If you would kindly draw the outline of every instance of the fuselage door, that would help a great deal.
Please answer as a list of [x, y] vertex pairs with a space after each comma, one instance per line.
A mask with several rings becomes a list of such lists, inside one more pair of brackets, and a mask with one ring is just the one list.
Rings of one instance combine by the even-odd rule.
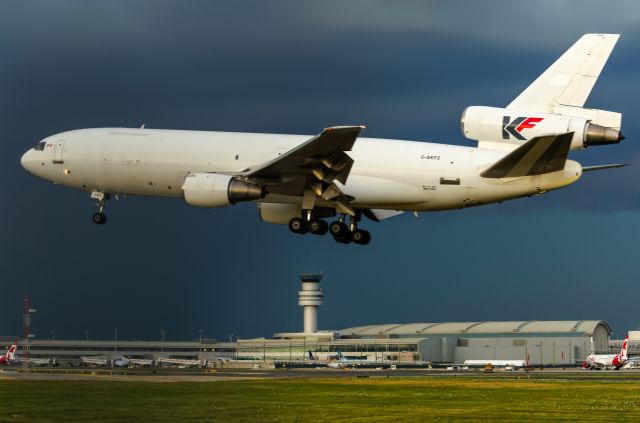
[[63, 153], [65, 141], [63, 140], [56, 140], [53, 147], [54, 149], [53, 163], [61, 164], [64, 163], [63, 158]]

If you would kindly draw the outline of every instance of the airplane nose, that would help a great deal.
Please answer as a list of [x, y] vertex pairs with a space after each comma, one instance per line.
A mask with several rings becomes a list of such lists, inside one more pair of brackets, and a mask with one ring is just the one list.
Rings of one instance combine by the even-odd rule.
[[22, 156], [20, 160], [22, 167], [26, 169], [26, 164], [28, 152], [27, 150]]
[[34, 173], [34, 160], [32, 157], [32, 149], [30, 149], [21, 156], [20, 162], [23, 168], [31, 173]]

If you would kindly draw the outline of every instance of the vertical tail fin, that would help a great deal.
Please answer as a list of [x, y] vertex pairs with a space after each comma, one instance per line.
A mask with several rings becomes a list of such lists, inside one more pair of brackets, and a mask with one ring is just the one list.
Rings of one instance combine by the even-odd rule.
[[308, 351], [309, 359], [313, 361], [315, 360], [315, 359], [311, 351], [311, 350]]
[[507, 107], [511, 109], [553, 113], [557, 113], [557, 108], [564, 106], [582, 108], [614, 47], [619, 38], [619, 34], [585, 34]]
[[622, 347], [619, 357], [620, 357], [621, 361], [626, 361], [628, 357], [627, 353], [628, 349], [628, 336], [627, 336], [624, 341]]
[[5, 356], [6, 359], [10, 360], [14, 360], [15, 352], [17, 348], [17, 342], [14, 342], [14, 343], [10, 348]]

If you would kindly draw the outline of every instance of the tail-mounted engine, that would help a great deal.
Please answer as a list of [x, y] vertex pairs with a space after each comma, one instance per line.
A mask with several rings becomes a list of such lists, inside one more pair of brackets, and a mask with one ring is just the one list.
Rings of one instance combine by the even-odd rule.
[[[527, 112], [498, 108], [479, 106], [473, 106], [465, 109], [461, 118], [461, 127], [463, 135], [467, 138], [482, 142], [520, 144], [537, 136], [550, 135], [557, 135], [570, 132], [574, 133], [570, 149], [579, 149], [594, 145], [617, 144], [624, 138], [619, 129], [619, 121], [617, 128], [603, 126], [595, 123], [589, 118], [576, 116]], [[596, 114], [619, 115], [609, 112], [576, 108], [578, 114]]]
[[238, 202], [257, 200], [266, 197], [266, 189], [262, 186], [247, 182], [228, 175], [212, 173], [194, 173], [187, 176], [182, 187], [184, 199], [188, 204], [193, 206], [213, 208], [232, 205]]

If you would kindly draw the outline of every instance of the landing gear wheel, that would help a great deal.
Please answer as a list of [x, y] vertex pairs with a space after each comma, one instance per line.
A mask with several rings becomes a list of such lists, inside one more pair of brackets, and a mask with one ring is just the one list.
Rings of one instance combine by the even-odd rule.
[[346, 244], [348, 244], [352, 242], [352, 236], [351, 232], [347, 231], [348, 232], [344, 235], [338, 236], [334, 236], [334, 240], [339, 243]]
[[93, 214], [92, 219], [93, 223], [101, 225], [107, 222], [107, 216], [103, 213], [98, 212]]
[[295, 217], [290, 220], [289, 224], [289, 228], [292, 232], [296, 233], [301, 234], [307, 233], [308, 229], [307, 223], [301, 218], [299, 217]]
[[333, 235], [335, 239], [342, 238], [343, 238], [350, 234], [350, 232], [347, 226], [344, 222], [339, 221], [335, 221], [329, 226], [329, 230], [332, 236]]
[[362, 245], [366, 245], [370, 242], [371, 238], [371, 236], [369, 232], [365, 230], [357, 229], [352, 232], [352, 239], [354, 243]]
[[327, 222], [323, 220], [319, 219], [313, 219], [308, 223], [309, 232], [316, 235], [322, 235], [326, 234], [329, 228], [329, 226]]

